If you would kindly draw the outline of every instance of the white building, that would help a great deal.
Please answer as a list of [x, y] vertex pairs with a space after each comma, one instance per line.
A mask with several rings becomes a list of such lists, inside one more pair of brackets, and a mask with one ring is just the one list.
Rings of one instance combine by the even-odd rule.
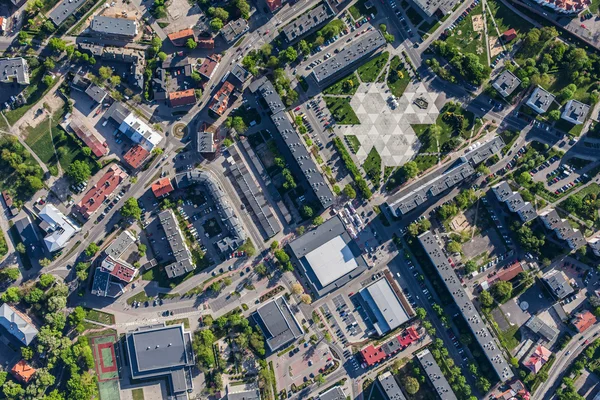
[[48, 204], [40, 211], [39, 216], [42, 220], [39, 227], [47, 233], [44, 242], [49, 252], [54, 252], [64, 248], [75, 233], [79, 232], [82, 229], [76, 225], [74, 221], [62, 214], [57, 208], [50, 204]]
[[130, 113], [123, 121], [119, 127], [119, 130], [135, 143], [138, 144], [146, 150], [150, 152], [162, 141], [162, 136], [151, 128], [147, 124], [132, 113]]
[[590, 110], [590, 106], [586, 104], [580, 102], [576, 100], [571, 100], [567, 102], [561, 115], [561, 118], [571, 123], [576, 125], [583, 124], [588, 115]]

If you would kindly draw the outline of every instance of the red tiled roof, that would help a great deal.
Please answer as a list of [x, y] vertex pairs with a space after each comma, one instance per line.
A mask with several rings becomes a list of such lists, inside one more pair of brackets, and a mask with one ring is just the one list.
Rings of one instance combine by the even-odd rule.
[[549, 359], [552, 354], [548, 349], [540, 345], [536, 347], [533, 353], [528, 360], [524, 362], [525, 367], [529, 368], [533, 373], [539, 372], [543, 365], [548, 362]]
[[510, 41], [517, 37], [517, 32], [514, 30], [516, 29], [511, 28], [503, 33], [503, 37], [506, 41]]
[[201, 48], [211, 49], [215, 47], [213, 39], [198, 39], [197, 42], [198, 46], [196, 47]]
[[207, 57], [200, 66], [199, 68], [199, 72], [200, 74], [208, 79], [211, 77], [215, 69], [218, 65], [217, 61], [209, 57]]
[[91, 149], [95, 156], [101, 157], [107, 154], [109, 150], [105, 139], [101, 136], [92, 131], [85, 126], [82, 121], [76, 119], [72, 119], [69, 126], [77, 136], [79, 138]]
[[585, 331], [589, 328], [594, 324], [595, 324], [597, 320], [595, 316], [588, 310], [580, 313], [575, 314], [575, 316], [572, 321], [573, 324], [580, 333]]
[[[368, 345], [367, 347], [363, 348], [360, 352], [365, 363], [369, 366], [375, 365], [391, 355], [386, 353], [382, 346], [376, 348], [372, 345]], [[403, 349], [419, 339], [418, 331], [412, 326], [404, 331], [399, 335], [390, 340], [397, 340], [401, 347]]]
[[282, 1], [280, 0], [266, 0], [267, 5], [271, 11], [275, 11], [276, 10], [282, 6]]
[[190, 38], [194, 38], [195, 40], [195, 36], [194, 33], [192, 29], [185, 29], [180, 31], [169, 34], [168, 37], [172, 42], [175, 46], [181, 46], [185, 45], [185, 42]]
[[13, 200], [9, 193], [7, 191], [3, 191], [2, 194], [2, 196], [7, 207], [9, 207], [9, 208], [13, 206]]
[[85, 218], [89, 218], [102, 204], [105, 199], [109, 196], [126, 177], [127, 175], [121, 168], [116, 165], [112, 165], [109, 169], [92, 188], [91, 188], [77, 205], [77, 209]]
[[508, 267], [508, 268], [500, 270], [497, 274], [495, 278], [496, 278], [496, 280], [508, 281], [514, 279], [519, 273], [524, 271], [522, 267], [520, 262], [515, 262], [515, 263]]
[[169, 93], [168, 97], [170, 102], [171, 107], [176, 107], [188, 105], [195, 104], [196, 98], [194, 89], [189, 89], [187, 90], [173, 92]]
[[165, 177], [154, 183], [153, 183], [151, 187], [154, 194], [157, 198], [159, 198], [173, 191], [174, 189], [171, 183], [171, 180], [167, 177]]
[[24, 360], [20, 360], [19, 362], [15, 364], [11, 370], [11, 373], [19, 380], [25, 383], [28, 383], [36, 372], [36, 369], [32, 367]]
[[229, 98], [233, 91], [235, 87], [229, 82], [225, 82], [219, 90], [214, 96], [209, 108], [218, 115], [222, 115], [223, 112], [228, 108], [229, 104]]
[[130, 166], [134, 169], [139, 168], [148, 157], [150, 153], [139, 145], [136, 145], [129, 150], [123, 157], [123, 160]]

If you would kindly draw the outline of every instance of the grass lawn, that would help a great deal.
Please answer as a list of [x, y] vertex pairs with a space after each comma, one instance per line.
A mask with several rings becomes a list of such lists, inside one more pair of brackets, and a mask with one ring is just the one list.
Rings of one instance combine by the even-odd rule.
[[132, 305], [133, 303], [137, 301], [142, 302], [142, 303], [147, 301], [152, 300], [152, 298], [147, 296], [145, 292], [141, 291], [135, 295], [130, 297], [126, 301], [128, 305]]
[[[352, 72], [351, 74], [344, 77], [339, 80], [330, 86], [323, 90], [323, 94], [338, 95], [354, 95], [359, 85], [359, 81], [355, 72]], [[351, 84], [346, 84], [347, 80], [353, 83]]]
[[336, 97], [332, 97], [324, 96], [323, 98], [325, 101], [328, 108], [338, 124], [347, 125], [351, 125], [360, 124], [359, 120], [352, 108], [350, 104], [350, 99], [346, 98]]
[[132, 389], [132, 399], [135, 400], [144, 400], [143, 388], [142, 390], [142, 388]]
[[1, 116], [0, 117], [0, 129], [7, 130], [8, 130], [9, 127], [8, 126], [5, 119]]
[[[501, 34], [507, 30], [514, 28], [518, 33], [523, 34], [530, 30], [533, 26], [528, 22], [515, 13], [498, 0], [488, 0], [486, 3], [488, 9], [494, 18]], [[488, 32], [494, 36], [496, 36], [495, 30], [490, 19], [488, 17]]]
[[473, 22], [473, 17], [482, 16], [482, 5], [478, 4], [467, 17], [463, 19], [453, 31], [451, 35], [447, 37], [446, 42], [457, 46], [463, 54], [470, 53], [478, 55], [481, 63], [488, 66], [487, 55], [487, 45], [484, 38], [483, 29], [479, 32], [474, 31]]
[[86, 319], [97, 322], [107, 325], [111, 325], [115, 323], [115, 318], [113, 314], [111, 314], [104, 312], [92, 309], [86, 309]]
[[348, 9], [352, 17], [355, 21], [359, 19], [364, 16], [371, 15], [369, 14], [377, 15], [377, 7], [372, 7], [368, 9], [364, 6], [367, 0], [359, 0]]
[[360, 143], [356, 136], [354, 135], [347, 135], [346, 137], [345, 135], [346, 141], [347, 143], [352, 152], [355, 153], [360, 149]]
[[587, 186], [578, 192], [576, 193], [582, 198], [589, 194], [593, 194], [597, 195], [600, 194], [600, 185], [596, 183], [592, 183]]
[[379, 186], [381, 179], [381, 167], [382, 161], [380, 156], [378, 152], [374, 146], [369, 153], [365, 161], [362, 166], [365, 171], [373, 184], [376, 186]]
[[418, 167], [420, 171], [424, 171], [428, 169], [437, 164], [438, 161], [438, 157], [434, 155], [417, 155], [414, 159], [414, 160]]
[[[29, 127], [27, 130], [27, 135], [26, 142], [45, 164], [49, 164], [52, 159], [55, 158], [55, 150], [50, 131], [50, 126], [56, 126], [60, 120], [61, 116], [59, 113], [55, 113], [51, 119], [47, 118], [45, 119], [34, 128]], [[55, 160], [52, 164], [56, 164]]]
[[404, 68], [404, 66], [399, 57], [400, 56], [394, 56], [390, 62], [390, 70], [388, 75], [387, 82], [388, 87], [393, 95], [397, 97], [401, 96], [410, 82], [410, 78], [407, 71]]
[[57, 79], [51, 87], [46, 86], [42, 81], [45, 70], [43, 67], [39, 67], [30, 72], [30, 83], [24, 91], [27, 99], [27, 104], [24, 105], [16, 109], [5, 112], [5, 115], [9, 123], [12, 125], [17, 121], [30, 109], [53, 87], [58, 83]]
[[375, 82], [386, 64], [389, 58], [389, 52], [386, 51], [359, 67], [357, 71], [360, 78], [363, 82]]
[[190, 326], [189, 318], [180, 318], [182, 319], [177, 319], [166, 321], [166, 325], [177, 325], [183, 323], [185, 328], [189, 330]]
[[577, 137], [581, 134], [584, 124], [575, 125], [563, 119], [558, 120], [554, 126], [558, 129], [563, 131], [567, 133], [568, 135]]
[[589, 11], [595, 14], [596, 13], [599, 11], [600, 5], [600, 0], [592, 0], [590, 5], [589, 7]]

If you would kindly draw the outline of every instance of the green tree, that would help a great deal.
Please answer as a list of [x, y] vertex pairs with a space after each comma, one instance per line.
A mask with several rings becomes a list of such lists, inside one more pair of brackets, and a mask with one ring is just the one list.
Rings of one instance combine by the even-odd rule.
[[197, 47], [197, 43], [193, 38], [189, 38], [186, 42], [185, 47], [191, 50], [192, 50], [196, 48]]
[[220, 19], [223, 21], [225, 21], [229, 19], [229, 13], [224, 9], [220, 7], [209, 7], [208, 12], [208, 13], [211, 17], [215, 17]]
[[42, 81], [46, 87], [50, 87], [54, 83], [54, 79], [52, 76], [48, 75], [47, 75], [43, 77]]
[[40, 266], [45, 267], [49, 266], [51, 264], [51, 260], [50, 260], [47, 258], [43, 258], [39, 260], [39, 262]]
[[99, 77], [101, 80], [102, 81], [108, 80], [112, 75], [112, 70], [111, 68], [107, 66], [104, 66], [99, 68]]
[[409, 395], [414, 395], [419, 391], [420, 387], [419, 381], [415, 378], [411, 376], [406, 376], [403, 380], [405, 390], [406, 390]]
[[49, 287], [50, 286], [55, 282], [55, 278], [53, 275], [49, 274], [41, 274], [39, 280], [38, 284], [39, 282], [40, 287], [44, 289]]
[[349, 183], [344, 187], [343, 192], [346, 197], [350, 199], [355, 199], [356, 197], [356, 192], [351, 184]]
[[313, 217], [314, 213], [313, 209], [309, 206], [308, 205], [304, 205], [300, 211], [300, 212], [304, 218], [309, 218]]
[[466, 274], [470, 274], [477, 271], [478, 269], [477, 263], [473, 260], [470, 260], [466, 262], [464, 266], [465, 272]]
[[457, 253], [461, 253], [462, 249], [462, 247], [460, 243], [452, 240], [447, 244], [447, 248], [448, 252], [453, 253], [451, 254]]
[[210, 22], [210, 28], [215, 32], [217, 32], [221, 30], [223, 26], [223, 21], [217, 18], [213, 18]]
[[512, 295], [513, 286], [511, 282], [499, 281], [491, 287], [492, 294], [498, 301], [502, 303], [509, 299]]
[[0, 271], [0, 280], [4, 282], [11, 281], [16, 281], [18, 278], [20, 274], [19, 269], [15, 267], [11, 268], [5, 268]]
[[75, 160], [68, 168], [66, 174], [73, 180], [75, 184], [81, 183], [87, 180], [91, 177], [91, 171], [90, 167], [87, 162], [79, 160]]
[[88, 257], [93, 257], [100, 249], [98, 245], [94, 242], [93, 242], [89, 244], [85, 251], [85, 255]]
[[415, 310], [416, 315], [419, 320], [423, 320], [425, 319], [427, 314], [425, 309], [421, 307], [417, 307]]
[[319, 386], [323, 385], [325, 383], [325, 379], [322, 374], [317, 374], [314, 379], [315, 383]]
[[560, 119], [561, 115], [561, 114], [560, 110], [556, 109], [555, 110], [551, 110], [548, 115], [549, 115], [549, 118], [553, 121], [557, 121]]
[[60, 38], [54, 37], [48, 40], [48, 47], [55, 53], [59, 53], [63, 52], [66, 48], [66, 42]]
[[3, 392], [7, 399], [20, 399], [24, 397], [25, 391], [22, 386], [14, 381], [8, 381], [4, 383], [3, 388]]
[[21, 299], [21, 293], [18, 287], [9, 287], [2, 295], [0, 298], [3, 302], [8, 303], [18, 303]]
[[413, 161], [409, 161], [402, 166], [402, 171], [404, 175], [407, 179], [411, 179], [417, 176], [417, 175], [419, 171], [418, 165]]
[[267, 276], [267, 269], [265, 265], [261, 263], [262, 264], [258, 264], [254, 269], [254, 271], [260, 276], [258, 277], [263, 277]]
[[313, 224], [316, 226], [318, 226], [324, 223], [324, 221], [322, 217], [320, 216], [316, 216], [313, 220]]
[[30, 304], [34, 304], [38, 303], [43, 299], [45, 295], [43, 291], [41, 289], [37, 288], [32, 288], [25, 296], [25, 301]]
[[273, 252], [277, 250], [278, 248], [279, 250], [279, 242], [275, 240], [275, 241], [272, 242], [270, 246], [271, 251], [273, 251]]
[[51, 70], [55, 68], [55, 64], [53, 60], [51, 58], [47, 58], [44, 62], [43, 64], [44, 66], [47, 70]]
[[493, 298], [491, 295], [488, 291], [484, 290], [485, 291], [482, 291], [479, 297], [479, 300], [482, 305], [483, 306], [488, 308], [493, 306], [494, 302]]
[[250, 16], [250, 7], [246, 0], [235, 0], [235, 4], [238, 9], [240, 12], [241, 17], [247, 20]]
[[140, 220], [141, 218], [142, 211], [140, 207], [136, 198], [130, 197], [132, 198], [127, 199], [122, 207], [120, 211], [122, 216], [128, 218], [132, 218], [136, 220]]

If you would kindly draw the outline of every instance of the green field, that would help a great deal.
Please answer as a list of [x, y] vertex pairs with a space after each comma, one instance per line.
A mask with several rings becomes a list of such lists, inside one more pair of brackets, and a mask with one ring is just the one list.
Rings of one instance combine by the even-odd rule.
[[332, 95], [353, 95], [356, 91], [359, 85], [359, 81], [355, 72], [352, 73], [342, 78], [336, 82], [325, 89], [322, 93]]
[[[527, 21], [522, 18], [507, 7], [502, 2], [495, 0], [488, 0], [486, 3], [488, 11], [490, 11], [494, 18], [501, 34], [507, 30], [514, 28], [519, 34], [523, 34], [530, 30], [533, 26]], [[491, 20], [489, 17], [487, 21], [488, 29], [488, 33], [493, 36], [497, 35]]]
[[113, 314], [108, 313], [92, 309], [86, 309], [86, 319], [92, 321], [101, 323], [107, 325], [113, 325], [115, 322], [115, 318]]
[[[128, 305], [132, 305], [133, 303], [137, 301], [143, 303], [154, 299], [148, 296], [144, 293], [146, 292], [142, 291], [128, 298], [126, 301]], [[147, 272], [152, 271], [151, 269]], [[151, 280], [153, 279], [148, 279]]]
[[359, 20], [360, 18], [371, 14], [376, 15], [377, 13], [377, 8], [372, 6], [368, 10], [365, 6], [366, 0], [359, 0], [351, 6], [350, 6], [348, 10], [352, 16], [355, 21]]
[[375, 82], [386, 64], [389, 58], [389, 54], [387, 51], [382, 53], [376, 57], [372, 59], [358, 68], [357, 72], [362, 82]]
[[324, 96], [323, 98], [328, 108], [332, 115], [335, 119], [338, 124], [345, 125], [353, 125], [361, 123], [352, 108], [350, 104], [350, 100], [346, 98], [336, 97], [332, 97]]
[[355, 135], [346, 135], [345, 138], [349, 147], [354, 154], [360, 149], [360, 143], [358, 139]]
[[187, 329], [191, 328], [190, 327], [190, 323], [189, 318], [179, 318], [181, 319], [177, 319], [166, 321], [165, 324], [168, 325], [177, 325], [183, 323], [184, 327]]
[[[110, 381], [98, 382], [99, 394], [100, 400], [120, 400], [120, 395], [119, 384], [117, 380], [112, 380]], [[141, 399], [143, 400], [143, 392]], [[134, 400], [137, 398], [134, 396]], [[141, 390], [143, 389], [138, 389]]]
[[410, 78], [407, 71], [403, 67], [403, 63], [401, 63], [399, 56], [394, 56], [390, 62], [390, 68], [387, 79], [387, 84], [389, 89], [394, 96], [399, 97], [403, 94], [406, 88], [410, 82]]
[[487, 46], [483, 32], [484, 31], [478, 32], [474, 31], [473, 22], [473, 17], [482, 15], [482, 5], [478, 4], [471, 12], [468, 16], [461, 21], [447, 38], [445, 42], [457, 46], [463, 54], [470, 53], [478, 55], [481, 63], [488, 66], [487, 55]]
[[381, 179], [381, 168], [382, 162], [381, 157], [374, 146], [369, 153], [362, 166], [367, 175], [375, 186], [379, 186]]

